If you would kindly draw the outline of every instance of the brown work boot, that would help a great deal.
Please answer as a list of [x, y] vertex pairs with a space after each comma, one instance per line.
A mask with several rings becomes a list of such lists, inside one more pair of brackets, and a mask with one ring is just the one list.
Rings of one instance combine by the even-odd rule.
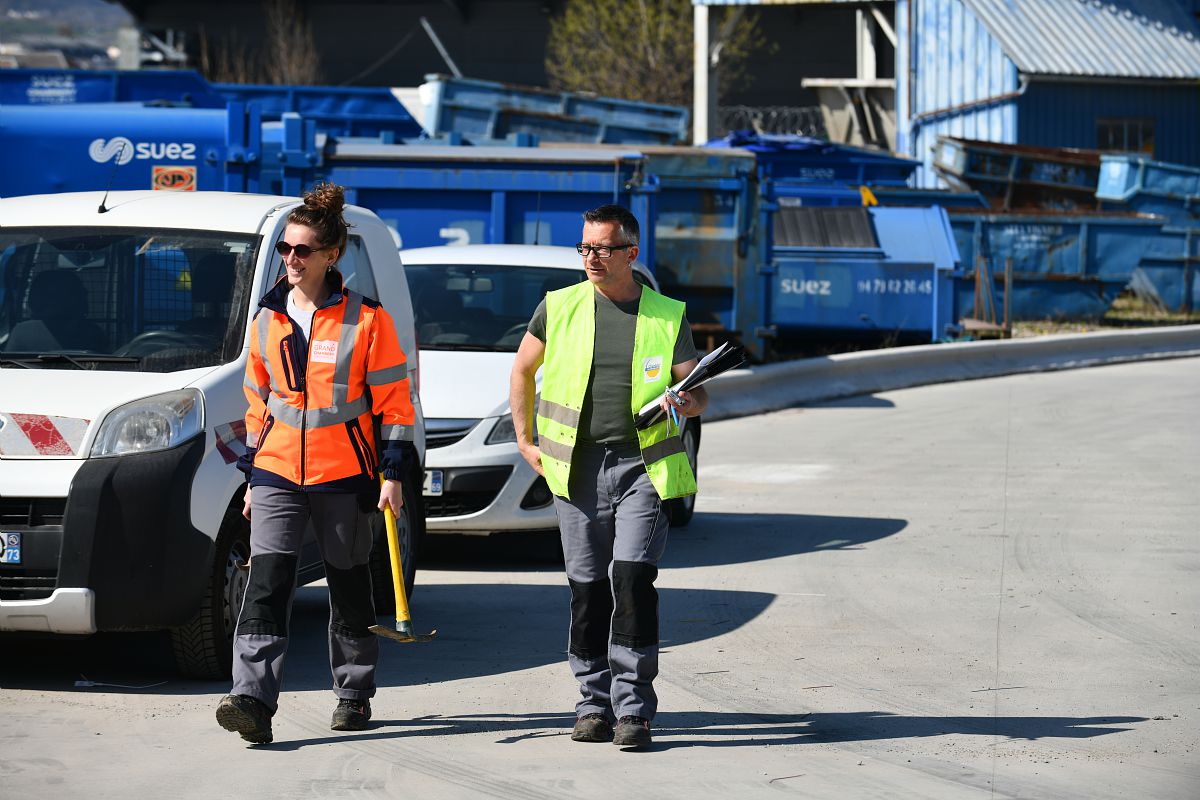
[[644, 718], [636, 716], [625, 716], [620, 718], [615, 729], [613, 744], [621, 747], [636, 748], [649, 746], [651, 742], [650, 723]]
[[372, 713], [369, 701], [363, 700], [340, 699], [332, 715], [331, 730], [340, 731], [359, 731], [366, 730]]
[[229, 731], [239, 733], [244, 740], [256, 744], [266, 744], [273, 741], [272, 724], [271, 720], [272, 714], [268, 707], [256, 698], [245, 695], [226, 695], [220, 702], [216, 711], [216, 718], [221, 727]]
[[571, 739], [578, 742], [607, 742], [613, 739], [613, 728], [605, 716], [600, 713], [588, 713], [579, 717], [574, 724]]

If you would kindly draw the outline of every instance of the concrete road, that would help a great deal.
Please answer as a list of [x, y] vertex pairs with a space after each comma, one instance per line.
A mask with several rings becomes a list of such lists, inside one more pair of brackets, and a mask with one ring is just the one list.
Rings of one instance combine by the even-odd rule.
[[[216, 726], [211, 712], [226, 686], [178, 680], [158, 637], [97, 637], [83, 644], [3, 640], [0, 679], [0, 798], [423, 797], [583, 798], [621, 796], [679, 797], [998, 798], [1191, 798], [1200, 796], [1200, 423], [1200, 362], [1194, 358], [925, 387], [706, 425], [698, 516], [689, 528], [674, 533], [659, 582], [665, 640], [655, 747], [644, 754], [568, 741], [575, 690], [564, 663], [568, 595], [561, 574], [497, 541], [455, 541], [422, 576], [414, 608], [419, 629], [441, 628], [436, 644], [388, 646], [372, 730], [359, 734], [328, 731], [332, 699], [324, 653], [325, 594], [318, 586], [298, 592], [294, 641], [273, 746], [250, 748]], [[81, 674], [96, 682], [152, 688], [72, 687]]]

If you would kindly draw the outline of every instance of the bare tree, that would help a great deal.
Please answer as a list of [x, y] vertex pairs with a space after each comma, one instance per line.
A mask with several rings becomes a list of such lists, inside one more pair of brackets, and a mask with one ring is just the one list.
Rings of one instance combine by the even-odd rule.
[[296, 0], [263, 0], [266, 33], [265, 47], [252, 47], [243, 40], [236, 29], [215, 41], [203, 27], [200, 31], [199, 67], [205, 76], [215, 82], [312, 85], [320, 82], [321, 72], [313, 27]]
[[[553, 87], [570, 91], [589, 91], [619, 98], [688, 106], [691, 101], [693, 46], [693, 14], [690, 0], [568, 0], [561, 16], [552, 20], [547, 47], [546, 69]], [[732, 88], [745, 78], [740, 61], [763, 40], [752, 17], [746, 14], [730, 25], [721, 50], [721, 91]]]
[[320, 66], [312, 25], [295, 0], [264, 0], [267, 23], [267, 45], [265, 75], [268, 83], [307, 85], [318, 83], [320, 78]]

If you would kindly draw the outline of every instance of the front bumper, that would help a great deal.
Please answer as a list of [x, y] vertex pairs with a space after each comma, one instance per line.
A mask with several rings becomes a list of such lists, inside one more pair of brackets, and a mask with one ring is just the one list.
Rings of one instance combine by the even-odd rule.
[[[514, 442], [485, 444], [498, 418], [488, 418], [475, 425], [465, 437], [445, 447], [432, 447], [427, 450], [426, 470], [441, 470], [445, 477], [445, 493], [440, 497], [426, 496], [426, 531], [432, 533], [486, 534], [496, 532], [531, 531], [558, 531], [558, 521], [554, 506], [544, 482], [522, 457]], [[540, 491], [534, 488], [539, 481], [543, 484]]]
[[[196, 614], [209, 577], [214, 541], [191, 524], [190, 503], [193, 480], [204, 449], [203, 435], [168, 451], [82, 461], [70, 481], [65, 499], [14, 497], [12, 486], [29, 488], [38, 481], [28, 479], [43, 466], [36, 460], [0, 462], [0, 493], [6, 513], [0, 527], [22, 533], [24, 556], [20, 565], [0, 564], [0, 630], [79, 634], [110, 630], [150, 630], [182, 625]], [[31, 510], [25, 520], [10, 511], [27, 505]], [[58, 507], [58, 516], [38, 512], [38, 508]], [[19, 471], [26, 473], [22, 482], [12, 476]]]
[[95, 593], [88, 589], [60, 589], [54, 589], [49, 598], [33, 600], [0, 601], [0, 631], [31, 631], [62, 634], [91, 634], [96, 632], [95, 617]]

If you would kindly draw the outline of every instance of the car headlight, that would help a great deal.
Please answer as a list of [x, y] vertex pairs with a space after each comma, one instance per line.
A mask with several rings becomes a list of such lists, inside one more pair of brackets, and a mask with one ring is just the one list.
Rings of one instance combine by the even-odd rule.
[[[516, 443], [515, 430], [513, 424], [511, 414], [504, 414], [498, 418], [492, 430], [486, 438], [484, 443], [489, 445], [511, 443]], [[532, 433], [532, 440], [535, 445], [538, 440], [536, 424]]]
[[485, 444], [491, 445], [495, 444], [512, 443], [516, 442], [515, 431], [511, 415], [506, 414], [499, 417], [492, 430], [485, 440]]
[[193, 389], [184, 389], [138, 400], [116, 408], [107, 415], [101, 424], [90, 453], [92, 457], [114, 456], [157, 451], [171, 448], [198, 435], [203, 429], [203, 403], [200, 391]]

